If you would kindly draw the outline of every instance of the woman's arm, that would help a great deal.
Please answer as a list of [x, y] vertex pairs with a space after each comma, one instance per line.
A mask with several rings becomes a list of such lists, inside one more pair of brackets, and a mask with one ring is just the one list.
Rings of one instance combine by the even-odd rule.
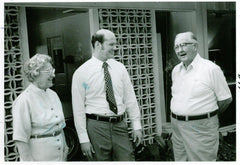
[[27, 143], [20, 141], [15, 141], [15, 143], [18, 149], [18, 151], [20, 155], [21, 160], [24, 161], [34, 161], [30, 151], [29, 146]]

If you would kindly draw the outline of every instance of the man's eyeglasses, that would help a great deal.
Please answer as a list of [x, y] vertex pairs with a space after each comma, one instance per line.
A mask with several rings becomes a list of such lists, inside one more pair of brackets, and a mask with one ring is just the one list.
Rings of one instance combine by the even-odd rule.
[[188, 46], [186, 45], [195, 44], [193, 43], [182, 43], [177, 45], [176, 46], [175, 44], [174, 49], [177, 50], [180, 48], [186, 48]]
[[55, 69], [53, 67], [52, 69], [44, 70], [45, 71], [41, 71], [39, 72], [45, 73], [49, 73], [49, 75], [54, 74], [55, 73]]

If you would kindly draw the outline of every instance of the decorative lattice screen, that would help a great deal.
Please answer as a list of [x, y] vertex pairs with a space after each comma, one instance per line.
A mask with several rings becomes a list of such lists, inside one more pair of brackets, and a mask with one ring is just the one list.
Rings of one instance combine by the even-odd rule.
[[[125, 65], [130, 75], [134, 88], [135, 93], [141, 110], [143, 131], [144, 144], [149, 144], [153, 143], [153, 139], [157, 132], [155, 103], [154, 96], [155, 98], [154, 87], [153, 60], [152, 45], [151, 13], [151, 10], [127, 9], [98, 9], [99, 19], [99, 24], [100, 28], [108, 29], [114, 32], [116, 36], [117, 40], [117, 49], [115, 53], [115, 59]], [[131, 128], [129, 128], [129, 133], [131, 133]]]
[[15, 161], [19, 160], [19, 156], [15, 145], [12, 139], [13, 130], [12, 127], [12, 115], [11, 111], [12, 107], [12, 103], [15, 99], [21, 92], [23, 89], [23, 78], [22, 69], [23, 63], [20, 45], [20, 31], [19, 12], [19, 8], [11, 6], [5, 6], [4, 39], [4, 77], [4, 97], [5, 119], [5, 124], [4, 128], [5, 134], [4, 144], [5, 158], [6, 161]]

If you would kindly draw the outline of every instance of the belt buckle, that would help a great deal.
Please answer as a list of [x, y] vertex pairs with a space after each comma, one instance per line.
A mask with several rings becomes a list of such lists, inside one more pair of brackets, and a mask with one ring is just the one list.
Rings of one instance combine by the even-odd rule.
[[185, 116], [185, 121], [188, 121], [189, 120], [189, 116]]
[[55, 136], [56, 132], [56, 131], [52, 133], [52, 136]]
[[210, 118], [211, 117], [210, 113], [211, 112], [207, 113], [207, 117]]
[[97, 114], [96, 119], [98, 122], [99, 120], [99, 116]]
[[174, 115], [176, 119], [177, 121], [178, 119], [178, 115], [174, 114]]
[[115, 122], [117, 121], [117, 117], [115, 116], [110, 116], [109, 121], [110, 122], [116, 121]]

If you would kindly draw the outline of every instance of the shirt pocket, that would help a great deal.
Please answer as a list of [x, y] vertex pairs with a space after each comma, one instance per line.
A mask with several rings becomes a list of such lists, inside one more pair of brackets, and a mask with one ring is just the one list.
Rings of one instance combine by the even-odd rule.
[[191, 98], [195, 98], [194, 99], [203, 97], [205, 95], [210, 93], [208, 92], [212, 92], [211, 91], [208, 84], [202, 80], [198, 78], [194, 78], [193, 81], [194, 82], [190, 85], [191, 89], [191, 93], [190, 91]]

